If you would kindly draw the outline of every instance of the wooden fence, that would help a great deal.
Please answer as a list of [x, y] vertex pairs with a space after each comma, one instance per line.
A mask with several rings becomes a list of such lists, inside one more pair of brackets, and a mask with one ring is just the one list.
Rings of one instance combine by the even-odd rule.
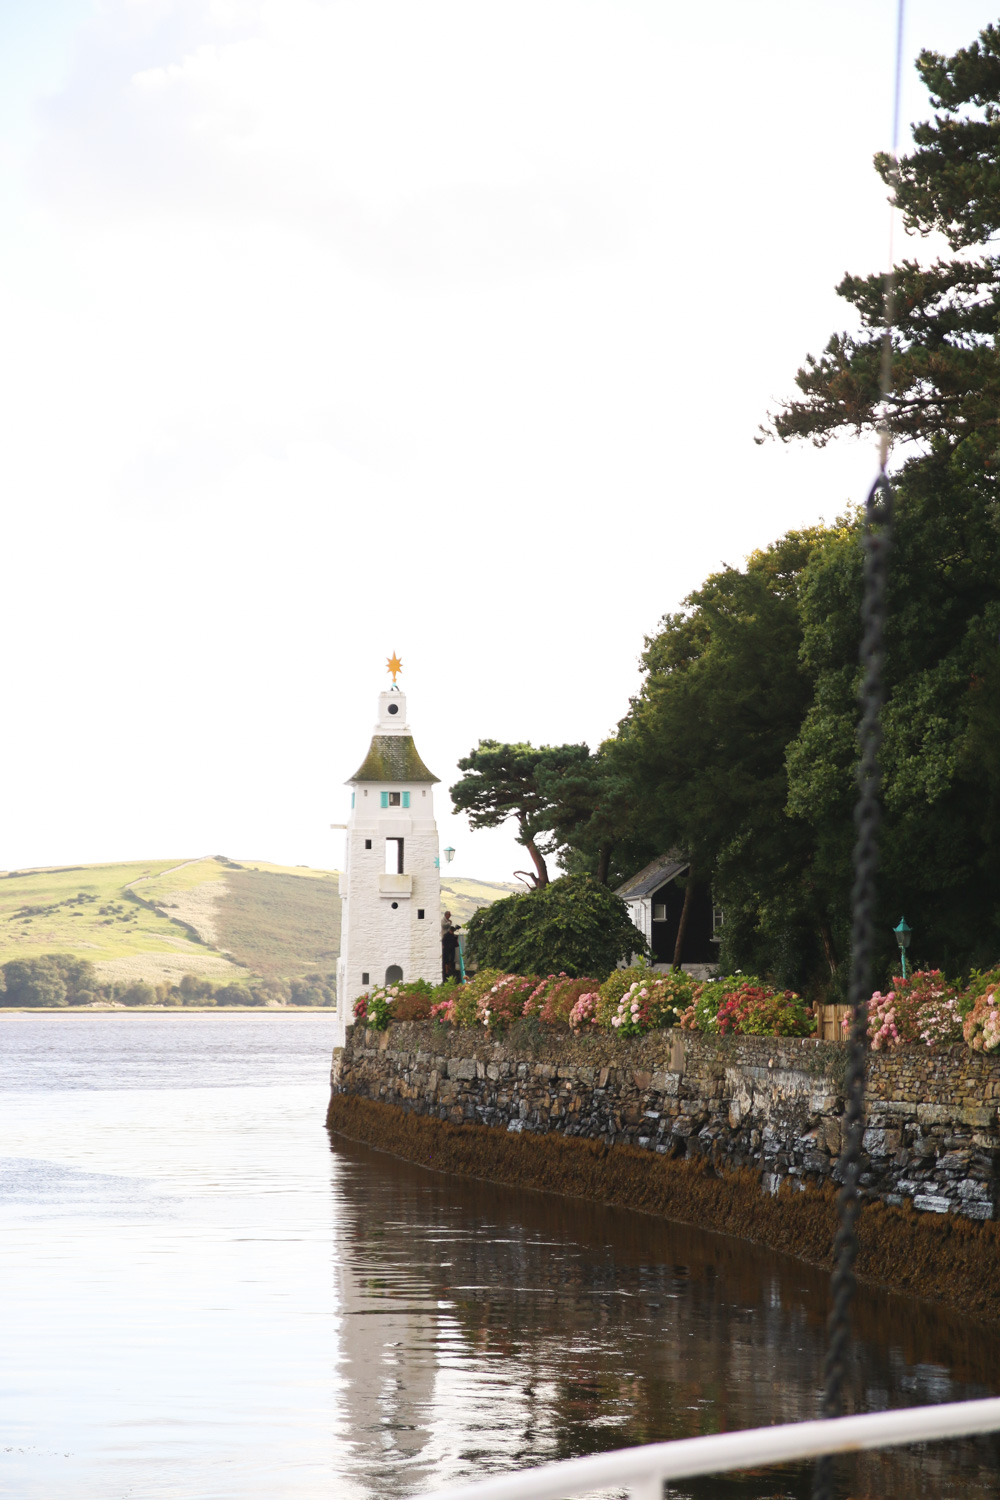
[[842, 1023], [850, 1018], [851, 1006], [844, 1004], [821, 1004], [816, 1007], [818, 1015], [817, 1036], [824, 1040], [847, 1040], [847, 1030]]

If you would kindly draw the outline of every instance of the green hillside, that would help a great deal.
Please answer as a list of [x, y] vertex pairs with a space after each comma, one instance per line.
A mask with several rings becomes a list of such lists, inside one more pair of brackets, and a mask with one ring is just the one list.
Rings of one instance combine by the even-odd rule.
[[453, 921], [458, 925], [464, 925], [475, 911], [524, 888], [510, 884], [484, 882], [470, 879], [443, 879], [441, 885], [441, 910], [451, 910]]
[[[190, 973], [224, 983], [249, 974], [291, 978], [315, 971], [332, 972], [339, 952], [341, 907], [338, 872], [211, 857], [0, 872], [0, 962], [64, 952], [92, 961], [101, 980], [129, 984], [138, 980], [175, 982]], [[442, 885], [443, 904], [462, 923], [479, 907], [509, 893], [509, 887], [471, 880], [451, 880]]]

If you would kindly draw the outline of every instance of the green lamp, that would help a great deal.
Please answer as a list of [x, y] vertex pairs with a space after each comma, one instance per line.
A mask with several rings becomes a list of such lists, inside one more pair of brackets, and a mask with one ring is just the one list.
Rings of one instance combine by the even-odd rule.
[[902, 976], [905, 980], [908, 976], [906, 951], [909, 947], [911, 939], [911, 930], [903, 917], [898, 925], [893, 929], [900, 951], [902, 966]]

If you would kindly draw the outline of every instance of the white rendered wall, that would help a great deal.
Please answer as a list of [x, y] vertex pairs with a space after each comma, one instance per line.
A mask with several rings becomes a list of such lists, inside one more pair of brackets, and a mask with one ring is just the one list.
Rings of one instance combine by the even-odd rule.
[[[347, 823], [345, 868], [341, 880], [342, 911], [341, 954], [338, 963], [336, 1045], [343, 1045], [345, 1027], [352, 1023], [354, 1001], [368, 988], [385, 983], [387, 970], [394, 965], [402, 970], [404, 982], [420, 978], [436, 984], [441, 981], [439, 844], [433, 805], [433, 787], [425, 782], [352, 782], [348, 784], [354, 800]], [[400, 691], [380, 694], [376, 735], [407, 736], [405, 696]], [[404, 881], [379, 879], [384, 876], [387, 838], [404, 839]], [[409, 806], [381, 807], [382, 793], [409, 794]], [[408, 892], [391, 887], [408, 886]]]

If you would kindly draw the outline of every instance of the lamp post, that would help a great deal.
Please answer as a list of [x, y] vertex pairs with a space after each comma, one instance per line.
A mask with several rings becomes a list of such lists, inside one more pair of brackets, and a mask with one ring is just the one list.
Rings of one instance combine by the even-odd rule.
[[[456, 950], [459, 967], [461, 983], [465, 983], [464, 955], [462, 949], [462, 939], [460, 934], [456, 934], [457, 943]], [[442, 851], [446, 864], [450, 864], [455, 856], [455, 848], [447, 845]], [[440, 856], [435, 862], [440, 872], [441, 866]]]
[[900, 951], [902, 966], [902, 979], [908, 978], [906, 952], [911, 942], [911, 930], [903, 917], [898, 925], [893, 929]]

